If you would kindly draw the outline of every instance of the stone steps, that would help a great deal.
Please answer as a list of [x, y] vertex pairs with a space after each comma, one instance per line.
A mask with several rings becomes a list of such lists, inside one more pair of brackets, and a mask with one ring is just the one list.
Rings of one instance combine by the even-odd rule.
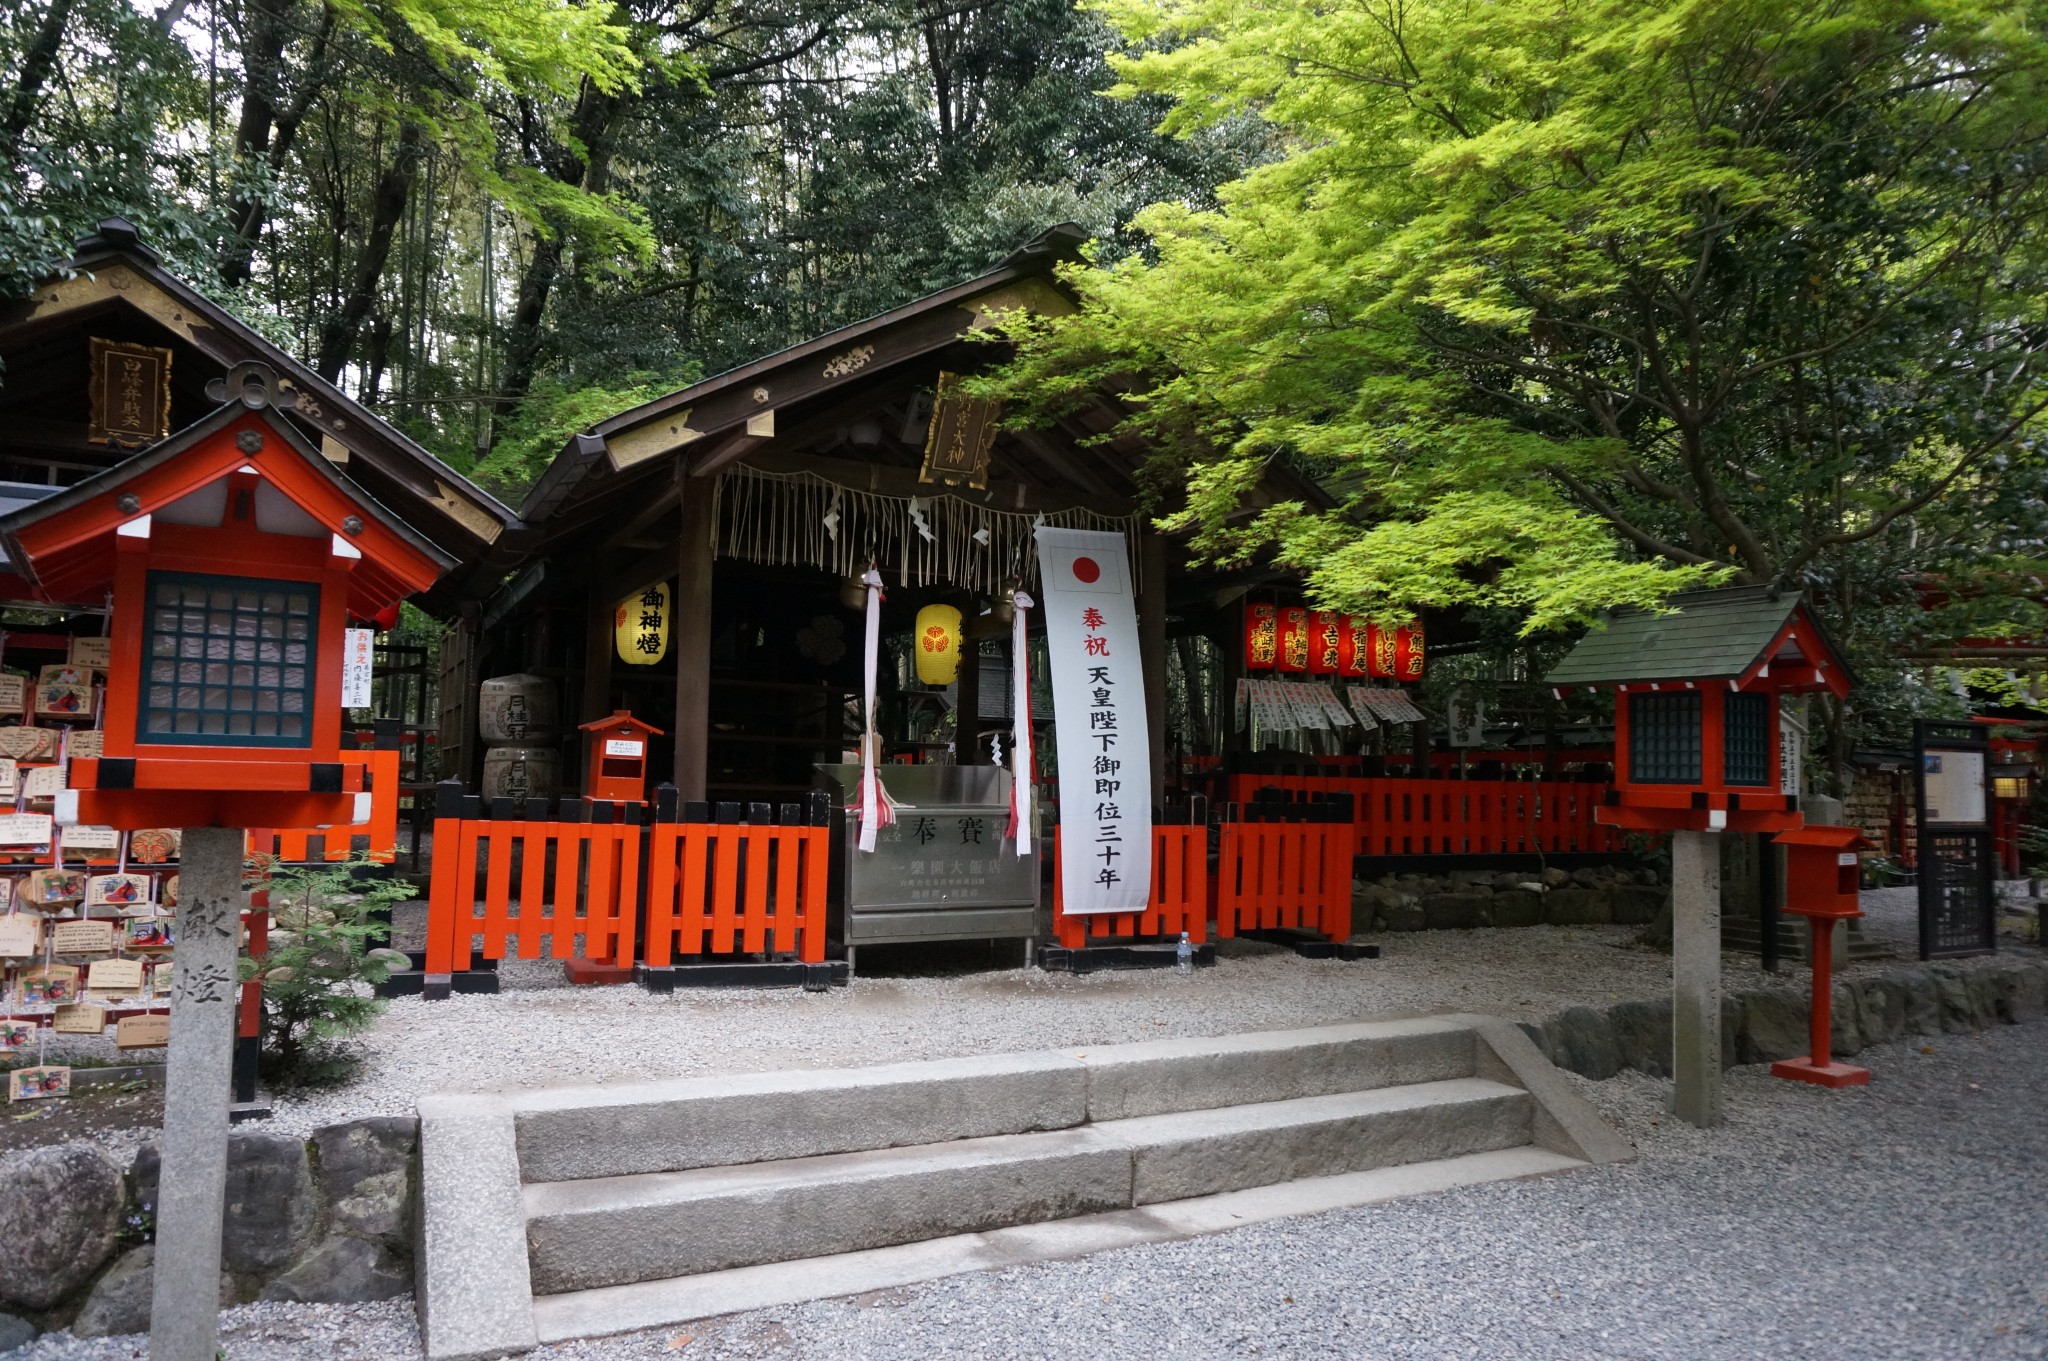
[[422, 1243], [417, 1294], [430, 1361], [503, 1355], [559, 1339], [700, 1317], [710, 1301], [802, 1289], [804, 1299], [843, 1293], [836, 1282], [962, 1270], [1230, 1227], [1243, 1221], [1494, 1177], [1533, 1175], [1631, 1156], [1518, 1029], [1487, 1017], [1441, 1016], [1265, 1033], [815, 1072], [785, 1072], [479, 1097], [431, 1098], [421, 1101]]
[[1484, 1078], [1460, 1078], [1391, 1088], [1101, 1122], [1064, 1130], [984, 1137], [788, 1160], [526, 1186], [524, 1200], [533, 1291], [543, 1295], [855, 1251], [1176, 1200], [1311, 1176], [1322, 1176], [1527, 1145], [1531, 1125], [1528, 1093]]

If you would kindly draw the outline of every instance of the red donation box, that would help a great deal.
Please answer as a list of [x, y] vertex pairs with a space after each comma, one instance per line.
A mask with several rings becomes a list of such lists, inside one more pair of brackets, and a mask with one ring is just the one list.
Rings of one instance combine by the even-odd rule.
[[590, 733], [584, 795], [587, 800], [644, 803], [648, 772], [649, 737], [661, 735], [663, 731], [639, 720], [627, 711], [615, 710], [609, 717], [580, 725], [580, 730]]
[[294, 399], [264, 365], [238, 365], [215, 393], [228, 399], [216, 412], [134, 457], [0, 519], [7, 566], [39, 600], [98, 604], [111, 592], [113, 609], [102, 756], [73, 762], [70, 788], [58, 799], [58, 821], [134, 827], [318, 826], [350, 823], [368, 811], [364, 762], [342, 754], [344, 632], [351, 618], [367, 620], [434, 583], [454, 561], [353, 485], [275, 408]]
[[1830, 1050], [1832, 985], [1831, 958], [1835, 923], [1862, 917], [1859, 901], [1861, 869], [1859, 852], [1871, 845], [1856, 828], [1810, 825], [1778, 834], [1773, 843], [1785, 847], [1787, 888], [1785, 912], [1808, 918], [1813, 975], [1809, 1055], [1772, 1063], [1772, 1075], [1834, 1088], [1868, 1084], [1869, 1074], [1866, 1068], [1833, 1061]]

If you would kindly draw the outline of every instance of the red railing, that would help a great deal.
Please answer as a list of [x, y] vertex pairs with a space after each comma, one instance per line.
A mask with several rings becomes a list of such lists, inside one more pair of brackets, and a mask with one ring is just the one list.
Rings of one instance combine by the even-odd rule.
[[425, 973], [442, 975], [468, 969], [475, 952], [486, 958], [583, 958], [629, 969], [633, 964], [644, 827], [636, 823], [498, 820], [444, 817], [436, 819]]
[[1068, 914], [1064, 906], [1058, 828], [1053, 831], [1053, 931], [1061, 946], [1074, 950], [1111, 940], [1160, 939], [1176, 941], [1185, 931], [1193, 944], [1206, 942], [1211, 897], [1208, 868], [1208, 827], [1198, 823], [1191, 825], [1154, 825], [1152, 879], [1147, 909], [1141, 913], [1106, 914], [1100, 913]]
[[1293, 799], [1342, 793], [1353, 799], [1354, 854], [1372, 856], [1582, 852], [1616, 853], [1625, 848], [1618, 831], [1593, 820], [1610, 785], [1603, 782], [1415, 779], [1392, 776], [1368, 776], [1232, 775], [1230, 785], [1234, 801], [1250, 806], [1268, 789]]
[[[400, 790], [400, 750], [377, 749], [361, 752], [370, 781], [371, 807], [367, 823], [312, 829], [250, 829], [248, 848], [250, 855], [270, 855], [276, 862], [303, 863], [317, 858], [332, 862], [346, 860], [354, 853], [354, 840], [361, 836], [367, 843], [363, 853], [373, 862], [390, 865], [396, 856]], [[313, 856], [312, 842], [321, 842], [321, 855]]]
[[650, 967], [667, 967], [674, 957], [793, 951], [802, 962], [822, 962], [825, 954], [829, 829], [829, 806], [784, 804], [782, 825], [657, 821], [650, 836], [644, 962]]
[[1313, 932], [1339, 942], [1351, 935], [1352, 837], [1350, 823], [1341, 820], [1265, 821], [1261, 813], [1247, 806], [1243, 821], [1227, 818], [1222, 822], [1215, 892], [1217, 932], [1222, 939], [1259, 930], [1296, 930]]

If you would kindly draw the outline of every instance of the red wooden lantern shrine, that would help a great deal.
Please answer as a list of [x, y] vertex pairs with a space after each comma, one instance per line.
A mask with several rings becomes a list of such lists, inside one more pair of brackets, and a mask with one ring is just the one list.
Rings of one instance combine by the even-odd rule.
[[433, 584], [454, 561], [350, 483], [273, 408], [280, 396], [273, 373], [253, 362], [230, 371], [221, 409], [143, 453], [0, 519], [0, 532], [16, 594], [59, 603], [113, 601], [103, 749], [98, 759], [77, 759], [58, 809], [59, 821], [139, 827], [321, 826], [354, 822], [365, 787], [364, 763], [342, 752], [344, 632], [350, 618], [367, 619]]
[[649, 736], [660, 736], [663, 731], [640, 720], [625, 710], [616, 710], [609, 717], [580, 725], [582, 731], [590, 733], [584, 798], [591, 801], [645, 803], [648, 774]]
[[1783, 911], [1808, 918], [1813, 975], [1809, 1055], [1773, 1063], [1772, 1075], [1831, 1088], [1867, 1085], [1870, 1073], [1864, 1068], [1831, 1059], [1832, 946], [1835, 923], [1862, 917], [1859, 901], [1861, 872], [1859, 851], [1871, 846], [1856, 828], [1810, 825], [1780, 833], [1773, 842], [1786, 848], [1787, 901]]
[[1666, 613], [1618, 610], [1606, 627], [1589, 633], [1546, 679], [1554, 687], [1615, 688], [1616, 776], [1607, 804], [1595, 814], [1601, 823], [1636, 830], [1784, 831], [1802, 825], [1796, 794], [1787, 790], [1780, 768], [1779, 695], [1823, 691], [1845, 697], [1853, 677], [1798, 595], [1762, 587], [1733, 587], [1675, 595]]

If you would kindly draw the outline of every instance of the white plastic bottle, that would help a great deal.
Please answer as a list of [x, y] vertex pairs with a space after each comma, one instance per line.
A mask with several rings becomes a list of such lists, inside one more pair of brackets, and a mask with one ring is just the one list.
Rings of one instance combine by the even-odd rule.
[[1176, 951], [1176, 969], [1181, 976], [1192, 976], [1194, 969], [1194, 951], [1191, 945], [1188, 932], [1182, 931]]

